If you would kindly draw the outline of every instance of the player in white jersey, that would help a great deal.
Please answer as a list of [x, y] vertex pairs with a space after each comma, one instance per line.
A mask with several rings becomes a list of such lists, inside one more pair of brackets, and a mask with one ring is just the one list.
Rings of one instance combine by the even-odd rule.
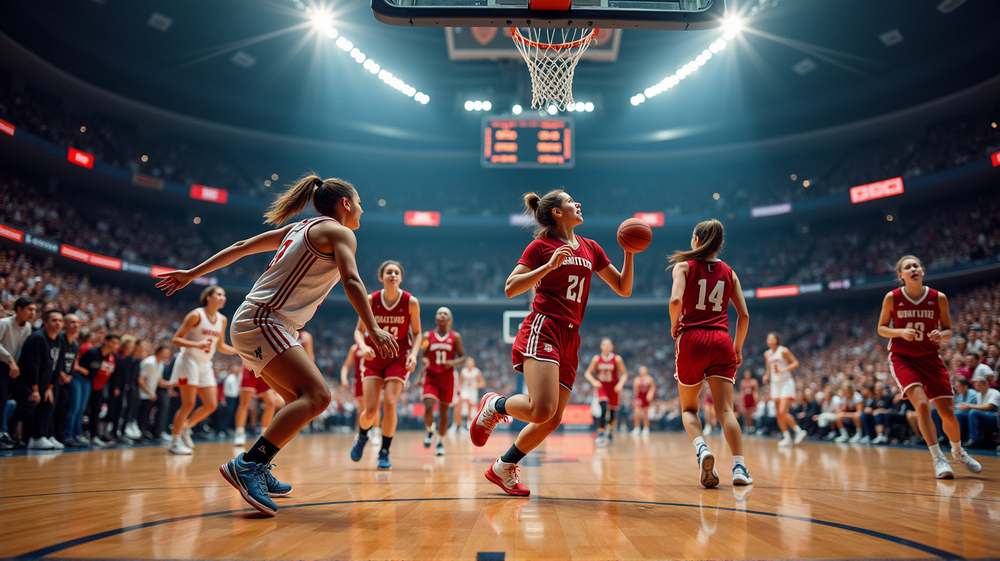
[[[767, 371], [763, 378], [763, 383], [770, 383], [771, 399], [775, 402], [776, 418], [783, 438], [778, 442], [778, 446], [788, 446], [801, 443], [807, 433], [798, 426], [794, 418], [789, 412], [790, 408], [796, 397], [796, 388], [791, 372], [799, 366], [799, 362], [787, 348], [781, 345], [780, 335], [774, 332], [767, 334], [766, 342], [769, 348], [763, 353], [767, 366]], [[793, 440], [792, 430], [795, 434]]]
[[309, 174], [277, 196], [265, 214], [266, 223], [282, 226], [311, 203], [320, 217], [305, 220], [237, 242], [192, 269], [163, 273], [157, 286], [169, 295], [189, 284], [193, 279], [224, 267], [248, 255], [273, 251], [275, 256], [236, 312], [231, 329], [233, 346], [246, 365], [267, 382], [287, 403], [275, 416], [268, 428], [251, 448], [219, 468], [225, 479], [237, 489], [249, 504], [265, 514], [273, 516], [278, 508], [270, 497], [289, 494], [291, 486], [278, 482], [271, 474], [271, 460], [298, 432], [327, 408], [332, 398], [330, 389], [316, 365], [296, 339], [296, 334], [313, 315], [338, 280], [343, 279], [345, 293], [370, 335], [372, 345], [383, 358], [397, 355], [398, 346], [393, 336], [378, 327], [370, 307], [366, 289], [358, 273], [355, 259], [356, 239], [353, 231], [359, 227], [362, 211], [358, 194], [351, 184], [339, 179], [323, 179]]
[[[475, 359], [470, 357], [466, 359], [465, 364], [459, 374], [459, 405], [456, 416], [456, 421], [462, 428], [468, 430], [475, 408], [479, 401], [479, 389], [486, 387], [485, 380], [480, 369], [475, 366]], [[460, 419], [464, 415], [465, 421], [461, 423]]]
[[[225, 343], [224, 335], [227, 319], [219, 312], [226, 302], [225, 290], [217, 286], [210, 286], [202, 291], [199, 302], [201, 306], [188, 313], [173, 337], [172, 343], [181, 349], [175, 360], [170, 382], [178, 387], [181, 398], [181, 405], [174, 415], [171, 441], [166, 450], [166, 454], [189, 455], [193, 453], [194, 444], [191, 438], [191, 429], [214, 412], [218, 404], [217, 386], [212, 360], [217, 349], [224, 354], [235, 355], [237, 350]], [[203, 405], [194, 409], [199, 396]]]

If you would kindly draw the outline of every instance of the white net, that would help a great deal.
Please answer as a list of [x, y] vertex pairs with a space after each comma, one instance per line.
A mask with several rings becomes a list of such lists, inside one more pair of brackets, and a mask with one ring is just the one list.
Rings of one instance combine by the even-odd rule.
[[552, 105], [561, 110], [574, 103], [572, 92], [573, 79], [576, 66], [582, 55], [596, 38], [598, 29], [569, 29], [511, 28], [511, 34], [517, 47], [528, 66], [533, 92], [532, 109], [544, 109]]

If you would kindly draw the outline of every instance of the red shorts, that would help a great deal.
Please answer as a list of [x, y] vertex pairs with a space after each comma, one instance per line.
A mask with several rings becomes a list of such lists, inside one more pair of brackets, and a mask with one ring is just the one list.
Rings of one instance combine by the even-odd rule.
[[254, 372], [245, 367], [242, 369], [240, 391], [254, 391], [254, 395], [259, 395], [271, 390], [270, 386], [262, 378], [255, 376]]
[[532, 358], [541, 361], [559, 364], [559, 384], [571, 391], [575, 381], [579, 358], [580, 337], [577, 331], [560, 324], [555, 320], [533, 311], [524, 320], [513, 345], [512, 356], [513, 369], [523, 373], [524, 358]]
[[363, 389], [362, 376], [359, 369], [355, 369], [354, 380], [354, 394], [355, 398], [359, 398], [363, 397]]
[[936, 352], [921, 356], [906, 356], [889, 352], [890, 370], [897, 383], [902, 390], [903, 396], [912, 386], [922, 386], [928, 398], [932, 400], [939, 398], [954, 398], [954, 392], [950, 382], [950, 375], [941, 357]]
[[617, 410], [619, 405], [619, 393], [615, 391], [616, 384], [610, 383], [601, 383], [601, 385], [597, 388], [599, 401], [604, 401], [608, 402], [609, 408], [612, 410]]
[[743, 411], [753, 411], [756, 406], [756, 402], [753, 395], [744, 395], [743, 400]]
[[453, 368], [443, 372], [426, 371], [425, 376], [425, 380], [422, 392], [421, 399], [431, 397], [440, 403], [449, 404], [453, 404], [455, 381], [454, 372]]
[[651, 405], [649, 401], [645, 395], [640, 395], [635, 398], [633, 404], [633, 408], [647, 408]]
[[369, 360], [362, 358], [360, 360], [360, 366], [363, 378], [372, 377], [377, 377], [385, 380], [396, 379], [404, 382], [407, 378], [408, 374], [405, 367], [406, 356], [409, 349], [400, 349], [399, 353], [395, 358], [389, 359], [383, 359], [379, 357]]
[[738, 367], [732, 339], [727, 331], [715, 329], [693, 329], [681, 333], [676, 343], [676, 367], [674, 376], [682, 386], [699, 386], [707, 377], [720, 377], [735, 383], [735, 376]]

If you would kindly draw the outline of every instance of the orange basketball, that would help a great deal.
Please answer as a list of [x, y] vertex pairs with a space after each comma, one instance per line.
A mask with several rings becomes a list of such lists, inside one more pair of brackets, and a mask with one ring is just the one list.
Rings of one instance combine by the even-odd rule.
[[638, 253], [644, 251], [650, 244], [652, 235], [652, 231], [649, 225], [644, 221], [638, 218], [629, 218], [620, 225], [617, 232], [617, 239], [619, 244], [629, 253]]

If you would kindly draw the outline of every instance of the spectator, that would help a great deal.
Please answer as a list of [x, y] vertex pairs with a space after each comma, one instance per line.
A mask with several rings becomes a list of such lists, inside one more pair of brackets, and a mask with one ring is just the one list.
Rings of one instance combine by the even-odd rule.
[[91, 434], [90, 445], [101, 447], [108, 445], [102, 437], [100, 418], [100, 413], [106, 402], [110, 387], [106, 384], [115, 371], [116, 363], [116, 353], [120, 344], [120, 336], [108, 332], [101, 347], [92, 347], [82, 354], [75, 369], [79, 373], [85, 377], [85, 381], [91, 385], [92, 390], [89, 396], [89, 429]]
[[969, 442], [965, 446], [969, 448], [993, 448], [992, 437], [998, 432], [998, 420], [997, 413], [1000, 408], [1000, 391], [989, 387], [989, 383], [984, 375], [973, 375], [973, 385], [978, 395], [975, 403], [963, 403], [956, 408], [968, 412]]
[[58, 337], [62, 331], [64, 319], [62, 311], [51, 309], [42, 314], [43, 327], [30, 335], [24, 342], [18, 362], [20, 374], [11, 388], [18, 403], [12, 422], [12, 426], [18, 421], [23, 423], [22, 439], [29, 437], [27, 447], [32, 450], [43, 450], [60, 449], [65, 447], [57, 441], [50, 439], [51, 421], [55, 399], [54, 386], [58, 383], [59, 361], [60, 351]]
[[[872, 414], [874, 417], [874, 428], [876, 436], [872, 440], [872, 444], [883, 444], [887, 442], [886, 428], [888, 424], [888, 417], [891, 412], [893, 405], [893, 398], [892, 394], [886, 391], [883, 382], [877, 382], [875, 385], [875, 392], [876, 400], [872, 409]], [[943, 434], [942, 430], [939, 434]]]
[[156, 435], [154, 434], [155, 424], [152, 414], [154, 407], [162, 407], [165, 403], [159, 402], [160, 396], [159, 388], [167, 388], [163, 381], [163, 373], [165, 365], [170, 360], [171, 348], [162, 344], [156, 350], [154, 354], [142, 360], [140, 364], [140, 373], [137, 383], [139, 390], [140, 407], [137, 422], [142, 435], [147, 440], [153, 440]]
[[813, 390], [810, 388], [805, 388], [799, 395], [798, 410], [794, 413], [797, 423], [810, 435], [815, 437], [818, 433], [818, 427], [816, 419], [821, 411], [820, 406], [815, 399]]
[[58, 361], [58, 382], [55, 386], [56, 390], [56, 397], [52, 425], [52, 433], [57, 440], [65, 446], [70, 446], [66, 441], [66, 414], [69, 409], [71, 394], [71, 388], [73, 365], [78, 355], [79, 345], [77, 341], [81, 328], [81, 320], [76, 314], [68, 313], [64, 315], [64, 330], [58, 337], [59, 354]]
[[978, 376], [986, 378], [994, 375], [994, 370], [981, 362], [982, 354], [978, 351], [968, 351], [966, 354], [966, 366], [971, 374], [970, 379], [974, 380]]
[[14, 448], [15, 442], [7, 432], [7, 425], [6, 406], [8, 399], [10, 381], [15, 379], [21, 374], [17, 361], [24, 343], [32, 331], [32, 325], [37, 307], [33, 299], [26, 296], [18, 297], [14, 305], [15, 315], [0, 319], [0, 450]]

